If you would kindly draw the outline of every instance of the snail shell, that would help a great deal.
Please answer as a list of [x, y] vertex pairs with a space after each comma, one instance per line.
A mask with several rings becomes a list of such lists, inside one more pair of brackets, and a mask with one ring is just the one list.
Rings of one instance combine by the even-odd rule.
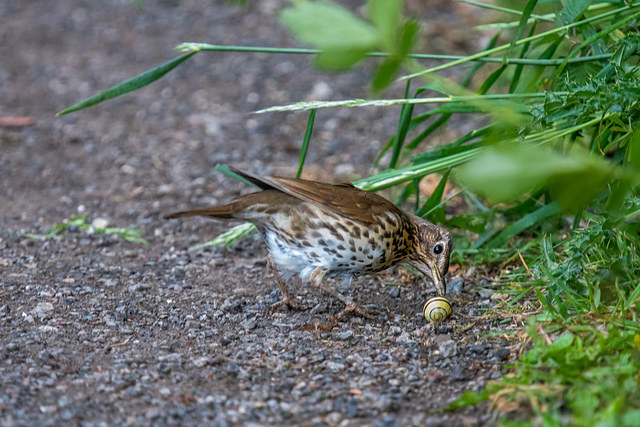
[[432, 323], [440, 323], [446, 320], [452, 313], [452, 307], [450, 303], [446, 298], [442, 297], [436, 297], [431, 299], [426, 302], [423, 309], [424, 315], [427, 320]]

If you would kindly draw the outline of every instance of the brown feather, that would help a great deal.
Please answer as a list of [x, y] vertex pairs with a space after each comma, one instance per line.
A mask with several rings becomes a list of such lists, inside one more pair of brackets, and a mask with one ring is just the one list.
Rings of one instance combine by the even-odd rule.
[[[297, 199], [278, 190], [272, 189], [262, 191], [241, 196], [231, 203], [226, 205], [178, 212], [169, 214], [164, 217], [170, 219], [193, 216], [202, 216], [220, 219], [229, 219], [234, 218], [243, 219], [243, 214], [245, 210], [254, 207], [255, 205], [268, 203], [274, 206], [278, 206], [278, 210], [283, 211], [299, 203]], [[268, 218], [268, 213], [265, 213], [264, 218]], [[261, 222], [258, 218], [254, 222]]]
[[224, 205], [226, 206], [214, 207], [184, 211], [176, 212], [169, 214], [164, 217], [166, 219], [173, 219], [182, 217], [197, 216], [205, 216], [214, 218], [227, 219], [233, 218], [231, 205]]
[[281, 177], [263, 177], [231, 167], [228, 168], [263, 189], [272, 188], [294, 197], [302, 201], [314, 203], [325, 207], [337, 214], [367, 224], [377, 223], [379, 217], [383, 216], [388, 212], [392, 212], [402, 216], [402, 212], [398, 207], [388, 200], [375, 194], [361, 190], [351, 184], [345, 183], [335, 185], [300, 179]]

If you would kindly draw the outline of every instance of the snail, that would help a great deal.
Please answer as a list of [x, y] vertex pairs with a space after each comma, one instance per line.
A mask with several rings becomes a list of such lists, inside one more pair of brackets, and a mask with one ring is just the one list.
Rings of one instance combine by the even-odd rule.
[[423, 311], [425, 317], [429, 322], [434, 323], [440, 323], [444, 321], [451, 316], [452, 312], [452, 307], [450, 303], [446, 298], [442, 297], [436, 297], [427, 301], [424, 306]]

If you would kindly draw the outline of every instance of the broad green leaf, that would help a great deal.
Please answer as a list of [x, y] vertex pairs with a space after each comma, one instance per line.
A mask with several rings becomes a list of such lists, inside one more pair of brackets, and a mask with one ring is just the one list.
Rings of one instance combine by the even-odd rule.
[[601, 189], [613, 175], [613, 169], [607, 162], [580, 152], [564, 155], [542, 146], [520, 144], [516, 146], [510, 145], [493, 146], [490, 151], [461, 167], [459, 171], [459, 179], [494, 202], [515, 201], [532, 190], [545, 186], [549, 188], [554, 199], [567, 209], [575, 208], [589, 200]]
[[399, 50], [400, 56], [404, 58], [407, 55], [411, 53], [414, 45], [416, 41], [420, 27], [420, 23], [416, 20], [410, 18], [403, 26], [401, 31], [400, 40]]
[[640, 172], [640, 124], [633, 131], [633, 135], [629, 142], [627, 147], [626, 160], [627, 165], [636, 171]]
[[365, 57], [369, 49], [332, 49], [328, 48], [318, 53], [315, 59], [315, 64], [321, 68], [337, 70], [347, 69], [353, 66]]
[[560, 25], [565, 25], [573, 23], [576, 19], [581, 16], [584, 12], [590, 5], [590, 0], [563, 0], [561, 1], [563, 8], [557, 16], [560, 21]]
[[[410, 19], [402, 28], [399, 43], [399, 47], [389, 43], [387, 48], [392, 50], [389, 57], [385, 61], [377, 70], [372, 85], [373, 91], [379, 91], [387, 87], [395, 79], [397, 72], [409, 53], [411, 53], [419, 28], [418, 22]], [[393, 43], [396, 43], [394, 38]]]
[[481, 392], [471, 391], [467, 391], [461, 396], [457, 399], [452, 402], [449, 407], [446, 408], [445, 411], [452, 411], [463, 407], [472, 406], [478, 403], [488, 400], [494, 390], [487, 388]]
[[60, 116], [86, 108], [135, 90], [139, 89], [159, 79], [179, 65], [197, 53], [198, 52], [192, 52], [177, 57], [158, 66], [144, 72], [134, 77], [112, 87], [107, 90], [75, 104], [70, 107], [59, 112], [57, 115]]
[[622, 418], [623, 420], [623, 424], [625, 427], [627, 426], [631, 427], [632, 426], [636, 426], [640, 425], [640, 410], [634, 410], [624, 414]]
[[317, 59], [317, 64], [327, 68], [346, 68], [356, 63], [379, 44], [379, 36], [373, 27], [353, 14], [345, 8], [336, 4], [320, 2], [297, 2], [293, 7], [283, 10], [280, 15], [281, 22], [303, 42], [318, 48], [322, 50]]
[[402, 63], [402, 59], [398, 57], [390, 57], [381, 65], [378, 68], [372, 83], [372, 87], [375, 92], [379, 92], [393, 82], [394, 78]]
[[556, 353], [566, 351], [573, 344], [576, 337], [573, 334], [567, 333], [562, 335], [550, 344], [546, 348], [547, 353]]
[[370, 17], [373, 23], [378, 29], [384, 41], [390, 45], [394, 44], [395, 34], [402, 12], [403, 4], [402, 0], [368, 0], [368, 8]]

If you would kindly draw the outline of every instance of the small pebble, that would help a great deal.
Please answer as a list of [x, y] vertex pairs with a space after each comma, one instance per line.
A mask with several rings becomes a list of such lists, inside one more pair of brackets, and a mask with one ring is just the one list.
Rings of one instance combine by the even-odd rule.
[[448, 294], [455, 295], [461, 295], [462, 293], [463, 286], [464, 282], [462, 278], [458, 277], [456, 277], [449, 281], [446, 286], [446, 291]]
[[346, 330], [344, 331], [338, 332], [333, 334], [334, 339], [338, 340], [339, 341], [345, 341], [351, 339], [355, 335], [353, 331], [351, 330]]
[[456, 356], [457, 352], [457, 345], [455, 341], [451, 340], [447, 340], [440, 343], [438, 348], [441, 356], [445, 358], [448, 358]]

